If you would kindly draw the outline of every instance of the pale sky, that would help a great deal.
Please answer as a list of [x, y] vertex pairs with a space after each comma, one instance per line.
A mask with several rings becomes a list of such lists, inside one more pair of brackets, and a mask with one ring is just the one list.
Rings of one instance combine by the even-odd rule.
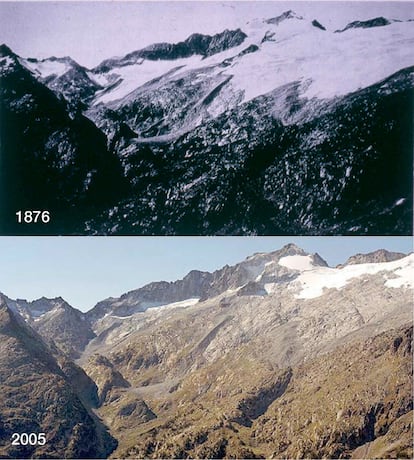
[[354, 20], [364, 20], [379, 16], [400, 19], [414, 18], [414, 2], [382, 1], [378, 2], [358, 1], [288, 1], [241, 1], [237, 2], [229, 1], [153, 1], [149, 2], [135, 1], [102, 1], [98, 2], [86, 1], [80, 2], [63, 1], [33, 2], [16, 1], [12, 2], [0, 1], [0, 43], [6, 43], [14, 52], [23, 57], [47, 58], [54, 55], [58, 57], [69, 55], [82, 65], [90, 68], [95, 66], [105, 59], [114, 56], [121, 56], [152, 43], [165, 41], [175, 43], [186, 38], [193, 32], [212, 34], [220, 32], [226, 29], [242, 28], [247, 21], [257, 17], [270, 18], [290, 9], [310, 20], [317, 19], [328, 29], [333, 30], [344, 27], [348, 23]]
[[351, 255], [373, 251], [380, 248], [407, 253], [412, 252], [412, 237], [407, 237], [0, 237], [0, 291], [13, 299], [20, 298], [32, 300], [42, 297], [56, 297], [61, 296], [73, 306], [84, 311], [90, 309], [99, 301], [111, 296], [115, 297], [153, 281], [174, 281], [182, 278], [192, 269], [213, 271], [227, 264], [234, 265], [256, 252], [272, 252], [291, 242], [311, 253], [317, 252], [332, 266], [342, 263]]

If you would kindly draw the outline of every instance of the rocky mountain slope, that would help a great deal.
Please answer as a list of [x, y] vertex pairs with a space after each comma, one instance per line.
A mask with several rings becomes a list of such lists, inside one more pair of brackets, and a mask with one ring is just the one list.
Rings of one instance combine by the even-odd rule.
[[90, 340], [95, 337], [90, 325], [84, 314], [72, 307], [60, 297], [55, 299], [51, 299], [43, 298], [30, 302], [21, 299], [13, 300], [3, 296], [9, 307], [23, 317], [30, 326], [42, 336], [46, 338], [52, 345], [57, 346], [60, 350], [73, 359], [79, 358], [81, 353]]
[[[0, 310], [0, 456], [6, 458], [31, 458], [35, 457], [50, 458], [105, 458], [117, 444], [91, 410], [96, 392], [96, 387], [83, 371], [44, 343], [41, 337], [32, 330], [22, 319], [9, 309], [5, 301], [1, 299]], [[46, 433], [46, 441], [45, 445], [12, 445], [12, 433]]]
[[[157, 43], [117, 58], [107, 59], [93, 69], [82, 67], [70, 58], [24, 59], [3, 50], [2, 75], [6, 83], [4, 118], [10, 127], [21, 125], [20, 132], [30, 128], [38, 118], [32, 116], [33, 97], [26, 106], [22, 101], [33, 93], [29, 87], [14, 88], [22, 71], [28, 81], [35, 80], [47, 98], [36, 101], [43, 109], [52, 91], [70, 120], [51, 130], [61, 129], [68, 124], [76, 131], [80, 175], [73, 179], [56, 159], [71, 145], [72, 136], [51, 140], [47, 121], [35, 161], [49, 161], [49, 147], [53, 145], [57, 180], [68, 185], [54, 200], [74, 202], [73, 186], [83, 199], [75, 201], [83, 216], [70, 227], [76, 233], [101, 234], [412, 234], [412, 122], [414, 21], [379, 17], [366, 21], [355, 20], [339, 31], [331, 31], [317, 20], [288, 11], [272, 18], [254, 19], [234, 30], [226, 30], [212, 36], [195, 33], [180, 43]], [[87, 138], [96, 135], [100, 142], [89, 143], [89, 159], [85, 168], [83, 144], [86, 132], [73, 126], [77, 119], [82, 127], [89, 118]], [[31, 154], [25, 146], [11, 156], [18, 158]], [[4, 146], [8, 152], [17, 141], [6, 128], [11, 141]], [[22, 116], [17, 120], [11, 107], [20, 104]], [[57, 222], [55, 229], [64, 234], [66, 222]], [[17, 196], [14, 206], [26, 207], [26, 202]], [[30, 191], [35, 185], [25, 179], [23, 188]], [[10, 165], [8, 178], [19, 174]], [[84, 205], [83, 196], [93, 204], [92, 208]], [[10, 67], [19, 66], [19, 73], [11, 73]], [[91, 190], [94, 177], [97, 185]]]
[[[51, 90], [40, 81], [35, 76], [8, 47], [1, 45], [0, 50], [0, 115], [2, 120], [0, 129], [2, 165], [0, 173], [0, 191], [1, 201], [0, 230], [4, 233], [25, 233], [30, 226], [30, 233], [56, 233], [65, 227], [67, 233], [71, 233], [84, 218], [83, 214], [100, 209], [118, 197], [125, 186], [117, 156], [108, 151], [105, 136], [94, 124], [79, 111], [73, 112], [65, 99]], [[50, 212], [50, 224], [40, 223], [29, 226], [17, 224], [15, 213], [20, 210], [46, 210]]]
[[[50, 368], [68, 382], [72, 381], [89, 415], [92, 408], [119, 444], [111, 456], [126, 458], [360, 458], [369, 454], [371, 458], [412, 458], [412, 300], [414, 256], [380, 251], [351, 258], [343, 265], [331, 269], [318, 254], [309, 254], [292, 244], [270, 253], [258, 253], [233, 266], [227, 266], [212, 273], [194, 271], [174, 283], [155, 282], [115, 299], [102, 301], [86, 314], [78, 313], [89, 328], [79, 329], [79, 323], [67, 322], [68, 330], [72, 327], [85, 336], [83, 343], [69, 333], [59, 341], [53, 335], [53, 325], [60, 317], [50, 313], [62, 307], [62, 299], [43, 299], [30, 303], [4, 298], [3, 311], [42, 345], [42, 358], [51, 361]], [[16, 360], [14, 348], [8, 348], [2, 359]], [[62, 354], [69, 351], [80, 357], [75, 364]], [[4, 325], [4, 334], [15, 337], [9, 320]], [[38, 330], [43, 339], [33, 330], [40, 317], [44, 326]], [[79, 344], [75, 354], [69, 345], [72, 341]], [[31, 355], [27, 362], [38, 359]]]
[[344, 267], [346, 265], [366, 263], [377, 263], [388, 262], [401, 259], [401, 258], [406, 257], [404, 253], [385, 251], [387, 250], [378, 250], [370, 253], [364, 254], [356, 254], [352, 256], [343, 264], [338, 265], [338, 268]]
[[[137, 290], [131, 291], [116, 299], [107, 299], [99, 303], [87, 313], [87, 317], [94, 323], [108, 313], [120, 316], [128, 316], [155, 306], [160, 306], [175, 302], [182, 302], [190, 299], [203, 300], [220, 294], [227, 290], [235, 289], [255, 283], [256, 278], [266, 276], [268, 281], [273, 277], [285, 277], [289, 279], [288, 270], [282, 266], [276, 267], [271, 275], [267, 272], [266, 267], [273, 264], [281, 258], [291, 255], [307, 255], [302, 249], [290, 244], [277, 251], [270, 253], [262, 253], [256, 254], [233, 266], [226, 266], [212, 273], [193, 270], [182, 279], [174, 282], [157, 282], [151, 283]], [[314, 265], [327, 266], [326, 262], [316, 253], [311, 258]]]

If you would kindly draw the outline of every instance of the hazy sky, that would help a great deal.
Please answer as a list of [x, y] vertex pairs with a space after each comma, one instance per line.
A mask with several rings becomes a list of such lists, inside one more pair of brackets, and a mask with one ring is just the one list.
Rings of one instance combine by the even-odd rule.
[[130, 2], [118, 1], [95, 2], [91, 1], [75, 2], [67, 1], [53, 2], [25, 2], [21, 1], [9, 2], [0, 1], [0, 43], [5, 43], [21, 56], [40, 58], [69, 55], [83, 65], [93, 67], [106, 58], [125, 54], [155, 42], [167, 41], [176, 42], [184, 39], [194, 32], [214, 34], [228, 28], [242, 27], [249, 20], [256, 17], [273, 17], [289, 9], [293, 10], [311, 20], [316, 18], [327, 28], [333, 30], [345, 26], [348, 22], [358, 19], [364, 20], [381, 15], [392, 18], [401, 18], [414, 17], [414, 2], [324, 1], [282, 1], [278, 2], [260, 1], [199, 1], [156, 1], [148, 2], [134, 1]]
[[99, 301], [111, 296], [118, 296], [130, 290], [138, 288], [149, 282], [162, 280], [171, 281], [182, 278], [192, 269], [212, 271], [227, 264], [232, 265], [257, 252], [275, 251], [291, 241], [311, 253], [318, 252], [332, 267], [344, 261], [352, 254], [369, 252], [380, 248], [408, 253], [412, 251], [412, 238], [408, 237], [203, 237], [0, 237], [0, 291], [10, 297], [33, 300], [42, 296], [51, 297], [61, 296], [73, 306], [86, 312]]

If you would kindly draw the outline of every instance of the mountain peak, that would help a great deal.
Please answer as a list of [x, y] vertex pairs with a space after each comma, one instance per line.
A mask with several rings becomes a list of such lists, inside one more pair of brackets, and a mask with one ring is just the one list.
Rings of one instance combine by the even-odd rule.
[[349, 29], [362, 28], [368, 28], [379, 27], [389, 25], [393, 22], [395, 22], [394, 20], [390, 20], [386, 18], [382, 17], [378, 17], [363, 21], [354, 21], [350, 23], [347, 24], [344, 29], [334, 31], [338, 33], [344, 32]]
[[293, 243], [289, 243], [285, 245], [279, 250], [282, 251], [293, 251], [299, 253], [304, 253], [305, 251], [301, 248], [295, 244]]
[[407, 256], [407, 254], [402, 253], [398, 252], [394, 252], [383, 249], [380, 249], [375, 251], [363, 254], [361, 253], [356, 254], [348, 258], [346, 262], [337, 266], [339, 268], [349, 265], [353, 265], [371, 263], [380, 263], [389, 262], [393, 261], [398, 260]]
[[272, 18], [269, 19], [265, 21], [268, 24], [273, 24], [277, 25], [284, 21], [288, 19], [296, 19], [303, 20], [303, 17], [298, 15], [292, 10], [289, 10], [284, 12], [280, 15], [276, 17]]
[[5, 44], [4, 43], [0, 45], [0, 57], [4, 57], [9, 56], [14, 57], [15, 55], [11, 49]]

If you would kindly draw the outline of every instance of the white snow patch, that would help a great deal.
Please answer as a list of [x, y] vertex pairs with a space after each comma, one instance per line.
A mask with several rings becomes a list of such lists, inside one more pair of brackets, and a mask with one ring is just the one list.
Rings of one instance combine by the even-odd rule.
[[[111, 315], [107, 315], [111, 318], [124, 320], [125, 319], [127, 319], [131, 318], [135, 315], [133, 313], [132, 315], [126, 316], [121, 316]], [[105, 316], [107, 316], [106, 314]]]
[[301, 287], [300, 293], [295, 295], [296, 298], [307, 299], [315, 298], [322, 295], [324, 289], [342, 288], [352, 279], [361, 277], [365, 275], [373, 275], [381, 272], [392, 273], [398, 278], [386, 279], [385, 284], [388, 287], [404, 287], [414, 288], [414, 253], [404, 258], [393, 262], [349, 265], [340, 269], [325, 267], [319, 267], [301, 274], [293, 285]]
[[406, 200], [405, 198], [401, 198], [399, 199], [395, 202], [395, 206], [398, 206], [403, 204]]
[[[150, 308], [143, 313], [147, 316], [153, 317], [159, 317], [169, 311], [179, 308], [187, 308], [192, 306], [198, 303], [199, 298], [190, 298], [185, 300], [162, 305], [156, 307]], [[138, 316], [135, 317], [138, 318]]]
[[105, 74], [98, 73], [94, 73], [90, 71], [86, 71], [87, 75], [90, 79], [96, 83], [101, 86], [104, 86], [108, 85], [109, 81], [108, 80], [108, 76]]
[[14, 63], [13, 59], [9, 56], [6, 56], [0, 59], [0, 65], [4, 66], [5, 69], [7, 69], [13, 65]]
[[44, 78], [45, 78], [51, 75], [55, 75], [58, 77], [62, 76], [65, 73], [70, 69], [70, 65], [60, 62], [47, 60], [38, 62], [30, 62], [25, 59], [23, 65], [25, 65], [28, 69]]
[[278, 285], [277, 283], [265, 283], [264, 286], [265, 291], [269, 294], [273, 293], [276, 289]]
[[[91, 74], [92, 78], [102, 85], [107, 85], [109, 81], [114, 82], [119, 81], [119, 84], [111, 90], [98, 92], [94, 104], [105, 103], [121, 99], [136, 89], [154, 79], [161, 76], [177, 67], [190, 65], [195, 63], [199, 64], [201, 60], [201, 56], [173, 60], [160, 60], [156, 61], [144, 60], [140, 63], [121, 67], [116, 67], [106, 74]], [[184, 69], [177, 69], [178, 72]]]
[[311, 270], [314, 268], [312, 256], [308, 255], [306, 256], [296, 255], [291, 256], [287, 256], [280, 259], [278, 263], [282, 266], [292, 269], [302, 271]]
[[156, 312], [178, 308], [184, 308], [192, 306], [196, 304], [199, 300], [199, 298], [190, 298], [185, 300], [171, 303], [159, 306], [159, 307], [152, 308], [147, 311], [151, 312], [156, 311]]
[[403, 287], [410, 288], [414, 288], [414, 264], [412, 263], [411, 265], [407, 265], [395, 271], [394, 274], [397, 275], [397, 278], [388, 279], [385, 283], [385, 286], [395, 288], [399, 288]]
[[[234, 75], [231, 84], [236, 88], [244, 91], [244, 101], [250, 100], [285, 84], [295, 81], [311, 83], [302, 95], [308, 98], [316, 97], [321, 99], [344, 95], [369, 86], [389, 76], [402, 68], [412, 65], [412, 50], [414, 43], [414, 22], [395, 23], [388, 26], [369, 29], [354, 29], [345, 34], [319, 30], [306, 21], [286, 21], [278, 26], [264, 24], [260, 34], [256, 33], [257, 39], [251, 36], [244, 42], [244, 48], [253, 43], [260, 47], [260, 51], [245, 55], [231, 66], [227, 72]], [[266, 30], [274, 32], [274, 41], [260, 42]]]

